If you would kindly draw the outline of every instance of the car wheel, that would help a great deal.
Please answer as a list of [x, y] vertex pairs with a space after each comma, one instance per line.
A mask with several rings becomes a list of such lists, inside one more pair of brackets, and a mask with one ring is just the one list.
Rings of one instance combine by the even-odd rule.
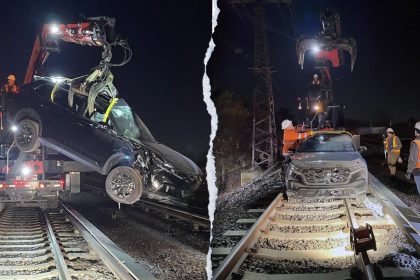
[[19, 150], [23, 152], [32, 152], [38, 149], [40, 145], [39, 140], [39, 124], [31, 120], [25, 119], [18, 123], [18, 129], [14, 135], [14, 141]]
[[120, 166], [115, 168], [107, 175], [106, 182], [106, 191], [110, 198], [119, 203], [128, 204], [132, 204], [139, 200], [142, 194], [143, 190], [143, 186], [142, 179], [140, 175], [136, 170], [131, 167], [125, 166]]

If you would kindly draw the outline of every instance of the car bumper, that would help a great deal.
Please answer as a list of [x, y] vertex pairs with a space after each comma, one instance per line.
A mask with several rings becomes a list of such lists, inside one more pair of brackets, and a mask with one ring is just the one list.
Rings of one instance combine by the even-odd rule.
[[287, 195], [292, 196], [298, 199], [305, 199], [309, 198], [314, 199], [319, 198], [328, 199], [347, 198], [354, 199], [363, 194], [367, 193], [368, 188], [368, 184], [366, 180], [358, 180], [345, 185], [305, 185], [300, 183], [296, 181], [291, 180], [287, 182]]

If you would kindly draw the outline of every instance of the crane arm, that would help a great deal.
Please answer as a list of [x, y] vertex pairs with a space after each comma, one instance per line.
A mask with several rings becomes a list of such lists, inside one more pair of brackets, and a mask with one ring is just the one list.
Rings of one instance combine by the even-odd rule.
[[114, 31], [115, 19], [106, 17], [97, 17], [93, 18], [87, 18], [87, 20], [83, 22], [66, 24], [45, 24], [42, 29], [41, 33], [36, 37], [24, 81], [24, 83], [30, 82], [34, 74], [38, 75], [42, 74], [42, 68], [48, 58], [50, 53], [59, 53], [61, 50], [61, 41], [83, 45], [101, 47], [105, 48], [104, 49], [103, 61], [108, 62], [111, 60], [111, 54], [110, 49], [112, 44], [116, 43], [118, 39]]

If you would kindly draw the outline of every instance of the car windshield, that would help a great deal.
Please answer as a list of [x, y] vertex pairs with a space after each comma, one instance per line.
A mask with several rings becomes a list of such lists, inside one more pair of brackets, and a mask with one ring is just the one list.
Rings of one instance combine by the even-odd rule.
[[133, 139], [138, 139], [144, 141], [152, 142], [156, 142], [156, 141], [148, 129], [138, 116], [137, 116], [123, 99], [119, 99], [112, 108], [110, 114], [110, 119], [112, 123], [113, 131], [114, 129], [117, 133]]
[[353, 141], [351, 136], [347, 134], [317, 134], [303, 141], [299, 147], [298, 146], [297, 152], [305, 153], [310, 152], [356, 152], [355, 148], [353, 144]]

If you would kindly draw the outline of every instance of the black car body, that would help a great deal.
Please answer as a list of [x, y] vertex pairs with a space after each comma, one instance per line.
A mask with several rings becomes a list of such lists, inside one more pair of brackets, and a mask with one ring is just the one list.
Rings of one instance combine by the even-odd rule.
[[87, 96], [76, 94], [69, 97], [68, 91], [69, 87], [66, 83], [54, 83], [52, 79], [46, 78], [41, 78], [21, 87], [19, 94], [9, 96], [7, 100], [7, 119], [10, 125], [15, 125], [18, 130], [15, 134], [15, 141], [20, 150], [31, 151], [41, 144], [55, 150], [97, 172], [107, 176], [106, 187], [109, 196], [117, 202], [131, 204], [138, 200], [143, 193], [161, 193], [181, 198], [190, 198], [200, 186], [202, 181], [202, 172], [194, 162], [179, 153], [156, 141], [145, 125], [124, 100], [100, 95], [96, 98], [94, 114], [89, 115], [87, 109]]

